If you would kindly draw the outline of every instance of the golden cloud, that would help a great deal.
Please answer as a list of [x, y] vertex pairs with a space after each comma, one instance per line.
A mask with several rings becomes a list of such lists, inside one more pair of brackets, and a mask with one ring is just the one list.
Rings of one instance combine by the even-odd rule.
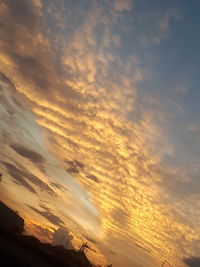
[[[146, 113], [135, 121], [129, 118], [136, 116], [135, 105], [137, 98], [137, 82], [146, 78], [135, 57], [131, 57], [129, 62], [123, 62], [110, 48], [120, 46], [120, 37], [111, 33], [110, 24], [118, 18], [111, 17], [100, 7], [95, 4], [85, 17], [84, 22], [66, 36], [55, 35], [56, 43], [60, 45], [60, 55], [57, 55], [55, 45], [45, 34], [44, 22], [41, 15], [41, 1], [29, 1], [29, 5], [23, 1], [24, 12], [29, 10], [34, 23], [30, 23], [29, 19], [22, 21], [19, 16], [19, 10], [17, 6], [11, 7], [12, 1], [1, 1], [1, 11], [4, 22], [3, 33], [5, 37], [0, 43], [1, 55], [1, 69], [14, 83], [18, 92], [26, 101], [36, 118], [36, 122], [44, 129], [46, 145], [49, 151], [56, 157], [63, 169], [72, 168], [66, 164], [75, 160], [83, 164], [84, 169], [77, 165], [74, 177], [87, 192], [90, 200], [95, 206], [100, 214], [93, 219], [101, 222], [103, 233], [101, 241], [106, 247], [114, 247], [122, 259], [129, 257], [132, 247], [136, 247], [137, 255], [143, 252], [147, 260], [151, 260], [148, 266], [154, 266], [167, 256], [174, 265], [180, 264], [182, 256], [190, 253], [191, 243], [196, 239], [199, 229], [192, 229], [181, 221], [175, 220], [167, 205], [160, 203], [160, 185], [168, 174], [170, 180], [171, 171], [161, 165], [161, 152], [156, 152], [153, 145], [159, 139], [163, 140], [158, 128]], [[115, 1], [114, 8], [116, 12], [131, 9], [130, 1]], [[96, 27], [100, 24], [103, 29], [102, 38], [99, 45], [95, 36]], [[48, 13], [57, 22], [59, 17], [49, 6]], [[59, 18], [59, 27], [65, 28], [64, 21]], [[60, 192], [62, 201], [65, 195]], [[120, 246], [127, 246], [126, 251]], [[10, 34], [14, 42], [8, 38]], [[163, 149], [168, 146], [164, 142]]]

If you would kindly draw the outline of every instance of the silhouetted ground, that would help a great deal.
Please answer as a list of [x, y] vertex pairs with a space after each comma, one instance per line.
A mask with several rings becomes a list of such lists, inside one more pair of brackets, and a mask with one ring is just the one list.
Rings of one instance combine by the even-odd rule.
[[47, 243], [41, 243], [38, 239], [33, 236], [26, 236], [20, 234], [22, 229], [24, 225], [24, 221], [17, 213], [13, 211], [3, 203], [0, 201], [0, 266], [38, 266], [47, 267], [51, 266], [80, 267], [92, 267], [92, 265], [87, 258], [84, 251], [67, 250], [61, 246], [52, 246]]

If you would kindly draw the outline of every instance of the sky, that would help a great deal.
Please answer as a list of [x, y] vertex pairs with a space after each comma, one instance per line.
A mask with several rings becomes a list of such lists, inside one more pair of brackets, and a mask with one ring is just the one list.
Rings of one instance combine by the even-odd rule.
[[59, 228], [64, 228], [72, 234], [75, 247], [83, 240], [88, 241], [96, 252], [87, 252], [93, 262], [104, 264], [111, 263], [116, 267], [159, 267], [164, 260], [177, 267], [194, 267], [200, 264], [200, 97], [200, 62], [199, 1], [175, 0], [162, 1], [150, 0], [0, 0], [0, 171], [4, 173], [0, 188], [0, 200], [19, 211], [25, 219], [27, 233], [32, 234], [44, 241], [51, 241], [54, 231]]

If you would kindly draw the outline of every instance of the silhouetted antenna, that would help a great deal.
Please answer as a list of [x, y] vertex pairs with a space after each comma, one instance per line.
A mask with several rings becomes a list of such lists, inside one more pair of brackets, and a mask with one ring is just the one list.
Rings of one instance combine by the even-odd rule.
[[162, 267], [164, 267], [166, 264], [171, 267], [173, 266], [166, 260], [164, 260], [161, 266]]
[[79, 250], [83, 252], [84, 252], [84, 251], [86, 248], [94, 252], [97, 252], [95, 250], [90, 247], [92, 246], [89, 246], [88, 242], [84, 242], [80, 245], [80, 249]]

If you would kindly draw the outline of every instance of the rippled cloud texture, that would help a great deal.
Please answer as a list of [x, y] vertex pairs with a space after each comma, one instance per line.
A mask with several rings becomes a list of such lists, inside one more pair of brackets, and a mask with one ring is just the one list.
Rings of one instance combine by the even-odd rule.
[[1, 121], [0, 128], [1, 143], [0, 162], [5, 178], [1, 184], [1, 199], [20, 209], [27, 217], [27, 230], [43, 239], [51, 239], [52, 232], [59, 227], [65, 227], [71, 230], [78, 240], [86, 239], [97, 248], [92, 259], [103, 263], [112, 262], [115, 267], [130, 266], [160, 266], [161, 262], [166, 259], [174, 266], [184, 266], [199, 257], [200, 237], [200, 166], [199, 162], [200, 150], [200, 129], [197, 82], [199, 78], [195, 71], [198, 61], [194, 55], [197, 43], [192, 47], [193, 38], [198, 44], [195, 25], [195, 10], [198, 4], [191, 0], [191, 7], [184, 1], [168, 1], [164, 4], [159, 1], [104, 0], [84, 1], [44, 0], [0, 0], [0, 116]]

